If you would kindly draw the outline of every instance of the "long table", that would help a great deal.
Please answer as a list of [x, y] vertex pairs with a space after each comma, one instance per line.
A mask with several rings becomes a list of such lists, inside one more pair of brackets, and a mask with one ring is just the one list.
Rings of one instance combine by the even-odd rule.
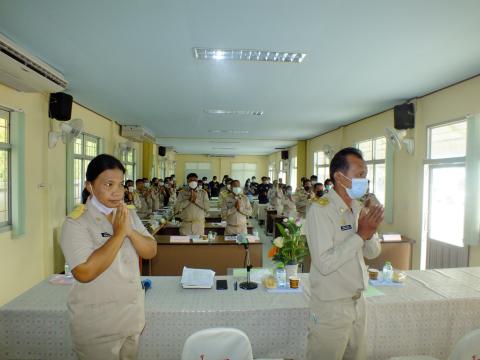
[[[217, 235], [225, 235], [226, 224], [221, 222], [216, 223], [206, 222], [204, 232], [207, 235], [209, 231], [213, 231], [217, 233]], [[156, 232], [160, 235], [179, 235], [179, 231], [180, 225], [179, 223], [171, 224], [173, 223], [169, 223], [159, 231]], [[253, 234], [253, 226], [251, 223], [247, 223], [247, 230], [248, 234]]]
[[[230, 277], [227, 291], [205, 290], [183, 290], [179, 285], [179, 277], [152, 277], [153, 289], [147, 293], [146, 302], [147, 326], [140, 342], [140, 359], [179, 359], [183, 344], [188, 335], [203, 328], [218, 326], [232, 326], [245, 330], [252, 343], [255, 357], [268, 357], [301, 359], [305, 357], [308, 316], [308, 301], [309, 287], [308, 274], [303, 274], [302, 278], [305, 294], [271, 294], [260, 288], [251, 292], [233, 290]], [[428, 355], [445, 360], [456, 343], [463, 335], [480, 327], [480, 267], [421, 271], [408, 271], [404, 287], [378, 287], [385, 295], [367, 298], [368, 346], [368, 359], [381, 360], [403, 355]], [[68, 287], [51, 285], [44, 281], [0, 309], [0, 359], [72, 359], [68, 335], [66, 301]]]
[[[195, 268], [209, 268], [215, 271], [219, 275], [227, 275], [227, 268], [244, 267], [245, 251], [244, 247], [238, 244], [234, 241], [226, 241], [223, 235], [217, 235], [216, 239], [211, 242], [205, 243], [170, 243], [170, 235], [156, 235], [157, 245], [157, 254], [152, 260], [143, 260], [143, 275], [166, 276], [177, 276], [181, 274], [184, 266]], [[249, 244], [249, 249], [251, 262], [254, 267], [262, 267], [262, 251], [263, 245], [260, 241]]]
[[[199, 330], [212, 327], [233, 327], [243, 330], [248, 336], [252, 344], [254, 358], [271, 358], [304, 359], [307, 343], [307, 324], [309, 316], [308, 304], [303, 294], [271, 294], [260, 288], [250, 291], [240, 290], [234, 292], [232, 277], [219, 277], [228, 279], [228, 291], [219, 291], [212, 289], [181, 289], [179, 277], [152, 277], [152, 289], [147, 292], [145, 305], [146, 317], [146, 327], [140, 339], [139, 360], [180, 360], [183, 345], [188, 336]], [[0, 309], [0, 359], [36, 359], [61, 360], [75, 359], [71, 346], [68, 327], [68, 314], [66, 305], [69, 286], [53, 285], [43, 281]]]

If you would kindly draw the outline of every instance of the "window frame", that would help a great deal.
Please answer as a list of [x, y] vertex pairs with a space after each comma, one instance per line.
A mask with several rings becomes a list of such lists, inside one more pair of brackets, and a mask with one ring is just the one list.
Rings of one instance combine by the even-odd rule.
[[289, 184], [292, 188], [294, 192], [297, 186], [297, 177], [298, 171], [297, 156], [294, 157], [292, 157], [292, 159], [290, 163]]
[[6, 129], [7, 135], [7, 142], [0, 142], [0, 151], [7, 151], [7, 187], [6, 191], [8, 198], [7, 209], [8, 217], [7, 221], [0, 222], [0, 232], [9, 231], [12, 229], [12, 198], [13, 194], [12, 189], [12, 145], [11, 141], [12, 137], [11, 130], [12, 110], [5, 108], [0, 106], [0, 110], [6, 112], [8, 117]]
[[[126, 171], [125, 176], [125, 180], [129, 180], [136, 181], [137, 171], [136, 154], [136, 150], [133, 146], [131, 149], [127, 149], [126, 151], [122, 152], [122, 162], [125, 168], [127, 170], [128, 166], [132, 166], [132, 178], [129, 179], [127, 175], [127, 171]], [[132, 153], [132, 161], [128, 161], [128, 158], [130, 153]]]
[[[321, 151], [318, 151], [314, 152], [313, 161], [313, 174], [317, 177], [319, 182], [323, 183], [330, 176], [329, 172], [330, 164], [330, 159], [326, 156], [325, 152], [320, 150]], [[324, 160], [322, 164], [319, 163], [319, 153], [323, 154], [322, 156]], [[323, 175], [323, 180], [320, 176], [320, 170], [318, 169], [322, 169]]]

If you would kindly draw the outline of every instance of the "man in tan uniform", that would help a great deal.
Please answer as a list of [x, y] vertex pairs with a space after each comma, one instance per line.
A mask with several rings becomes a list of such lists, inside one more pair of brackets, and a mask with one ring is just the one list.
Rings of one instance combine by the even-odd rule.
[[187, 189], [182, 189], [178, 195], [175, 205], [175, 212], [179, 214], [182, 220], [180, 227], [180, 235], [204, 235], [205, 217], [209, 209], [209, 202], [208, 193], [202, 189], [198, 189], [198, 176], [194, 173], [192, 173], [187, 176], [187, 180], [189, 188]]
[[295, 202], [298, 216], [302, 218], [303, 219], [305, 219], [308, 206], [309, 202], [313, 197], [314, 195], [312, 191], [312, 188], [310, 180], [305, 180], [304, 183], [304, 188], [298, 190], [295, 194]]
[[381, 248], [376, 231], [383, 218], [383, 207], [378, 205], [365, 209], [358, 200], [364, 195], [367, 189], [367, 168], [359, 150], [354, 148], [347, 148], [338, 152], [333, 158], [330, 165], [330, 173], [335, 185], [324, 197], [314, 198], [307, 212], [307, 238], [311, 256], [310, 287], [310, 306], [313, 319], [309, 325], [308, 348], [308, 360], [316, 360], [367, 359], [366, 348], [367, 333], [366, 328], [366, 304], [363, 292], [367, 289], [368, 279], [364, 258], [372, 259], [380, 254]]
[[252, 213], [252, 207], [246, 195], [244, 195], [241, 186], [240, 181], [235, 180], [231, 182], [232, 188], [232, 192], [227, 195], [222, 205], [222, 219], [226, 219], [227, 225], [225, 231], [225, 235], [247, 234], [247, 219]]
[[143, 179], [136, 179], [136, 188], [133, 195], [134, 199], [134, 203], [138, 216], [142, 219], [146, 218], [152, 213], [153, 201], [149, 190], [144, 187], [144, 183]]
[[222, 207], [224, 202], [228, 195], [232, 193], [232, 180], [231, 178], [227, 178], [225, 181], [225, 185], [220, 192], [219, 197], [219, 203], [220, 207]]

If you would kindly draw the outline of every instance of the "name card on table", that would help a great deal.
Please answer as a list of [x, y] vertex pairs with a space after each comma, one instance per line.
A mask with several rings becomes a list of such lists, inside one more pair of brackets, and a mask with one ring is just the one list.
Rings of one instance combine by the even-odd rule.
[[247, 238], [248, 242], [251, 243], [259, 242], [260, 240], [261, 239], [257, 236], [252, 235], [248, 235]]
[[402, 234], [383, 234], [383, 241], [387, 242], [391, 241], [392, 242], [397, 242], [402, 240], [401, 235]]
[[170, 236], [170, 243], [190, 243], [190, 237], [188, 236]]

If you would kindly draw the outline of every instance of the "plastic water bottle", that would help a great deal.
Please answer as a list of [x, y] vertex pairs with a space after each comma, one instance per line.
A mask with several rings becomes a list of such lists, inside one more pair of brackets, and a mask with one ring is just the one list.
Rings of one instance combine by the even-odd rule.
[[286, 271], [283, 265], [279, 265], [276, 270], [276, 274], [277, 286], [279, 288], [286, 288], [287, 286]]
[[393, 273], [393, 268], [390, 261], [386, 261], [382, 271], [383, 281], [387, 282], [391, 282], [392, 281]]
[[69, 266], [67, 262], [65, 262], [64, 270], [65, 274], [65, 276], [69, 278], [72, 277], [72, 274]]

